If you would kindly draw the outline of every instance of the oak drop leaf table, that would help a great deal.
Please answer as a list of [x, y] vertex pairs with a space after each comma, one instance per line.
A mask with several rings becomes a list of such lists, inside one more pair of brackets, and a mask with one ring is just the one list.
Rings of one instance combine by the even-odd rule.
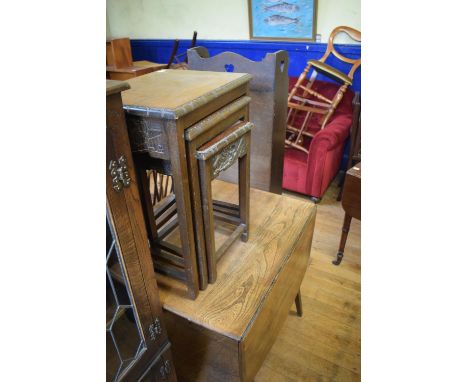
[[[184, 285], [171, 278], [158, 274], [157, 279], [165, 322], [171, 339], [175, 365], [179, 381], [223, 381], [252, 381], [257, 373], [275, 340], [277, 335], [288, 315], [297, 295], [308, 265], [316, 215], [316, 206], [312, 203], [258, 190], [250, 189], [250, 225], [249, 242], [235, 241], [217, 264], [217, 281], [199, 294], [195, 302], [186, 298]], [[232, 203], [237, 203], [238, 193], [236, 185], [214, 179], [213, 184], [213, 197]], [[215, 240], [222, 242], [222, 223], [218, 223]]]

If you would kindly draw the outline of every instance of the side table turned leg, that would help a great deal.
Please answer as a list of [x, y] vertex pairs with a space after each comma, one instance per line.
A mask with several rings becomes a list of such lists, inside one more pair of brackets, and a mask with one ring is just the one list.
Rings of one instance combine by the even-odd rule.
[[341, 263], [344, 254], [344, 250], [352, 218], [351, 215], [350, 215], [346, 213], [345, 216], [342, 231], [341, 239], [339, 249], [336, 260], [333, 260], [332, 263], [337, 266]]
[[336, 201], [340, 202], [342, 199], [343, 192], [344, 186], [344, 177], [342, 181], [341, 180], [338, 186], [339, 188], [339, 193], [338, 193]]
[[311, 199], [314, 204], [317, 204], [321, 202], [321, 198], [312, 196]]
[[297, 314], [300, 318], [301, 317], [303, 316], [303, 312], [302, 303], [301, 294], [300, 290], [299, 290], [296, 296], [295, 301], [296, 308]]

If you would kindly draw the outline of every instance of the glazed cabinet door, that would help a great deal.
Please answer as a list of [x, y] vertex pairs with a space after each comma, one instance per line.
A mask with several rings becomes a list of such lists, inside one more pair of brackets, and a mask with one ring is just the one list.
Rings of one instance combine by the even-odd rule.
[[106, 157], [106, 186], [107, 208], [106, 214], [107, 232], [106, 261], [106, 333], [107, 355], [107, 381], [137, 381], [169, 345], [166, 332], [162, 320], [162, 313], [158, 294], [155, 274], [149, 248], [147, 236], [126, 127], [122, 106], [120, 92], [107, 96]]

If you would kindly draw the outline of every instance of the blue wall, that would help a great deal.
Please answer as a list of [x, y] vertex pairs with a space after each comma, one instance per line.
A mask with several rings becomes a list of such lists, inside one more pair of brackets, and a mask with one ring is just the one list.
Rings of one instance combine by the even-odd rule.
[[[226, 51], [230, 51], [241, 55], [255, 61], [259, 61], [269, 52], [274, 52], [278, 50], [285, 50], [288, 52], [290, 61], [289, 68], [289, 76], [294, 77], [298, 77], [306, 65], [307, 60], [312, 59], [319, 59], [325, 52], [327, 44], [323, 43], [313, 43], [299, 42], [239, 40], [232, 41], [218, 40], [197, 40], [197, 46], [203, 46], [207, 48], [211, 56]], [[171, 54], [174, 40], [153, 39], [149, 40], [131, 40], [132, 53], [134, 61], [143, 60], [147, 60], [159, 63], [167, 63]], [[361, 57], [361, 45], [354, 45], [336, 44], [335, 46], [337, 51], [347, 57], [355, 59]], [[331, 56], [326, 62], [344, 72], [348, 72], [350, 65], [346, 64]], [[355, 91], [361, 91], [361, 67], [355, 72], [352, 89]], [[340, 168], [345, 170], [349, 151], [349, 138], [344, 151]], [[186, 51], [190, 46], [192, 40], [180, 40], [178, 54]], [[329, 80], [319, 74], [318, 79], [325, 80]]]
[[[233, 41], [215, 40], [197, 40], [197, 45], [206, 47], [212, 56], [225, 51], [230, 51], [241, 55], [255, 61], [259, 61], [269, 52], [274, 52], [278, 50], [285, 50], [288, 52], [290, 61], [289, 70], [289, 76], [298, 77], [306, 65], [307, 60], [312, 59], [318, 59], [323, 56], [326, 49], [326, 43], [314, 43], [300, 42], [237, 40]], [[132, 53], [134, 61], [141, 60], [147, 60], [160, 63], [164, 63], [168, 62], [173, 46], [173, 40], [166, 40], [158, 39], [142, 40], [131, 40]], [[355, 45], [335, 44], [337, 51], [350, 58], [359, 58], [361, 55], [361, 45]], [[326, 62], [344, 72], [349, 71], [349, 65], [341, 62], [332, 56]], [[356, 91], [360, 91], [361, 85], [361, 69], [359, 68], [355, 74], [352, 89]], [[190, 46], [192, 40], [180, 40], [179, 53], [185, 52]], [[326, 79], [319, 76], [318, 79]]]

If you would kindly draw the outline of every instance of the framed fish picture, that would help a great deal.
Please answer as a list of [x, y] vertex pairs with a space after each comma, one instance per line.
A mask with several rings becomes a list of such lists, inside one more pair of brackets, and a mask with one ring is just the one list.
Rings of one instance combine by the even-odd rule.
[[315, 41], [316, 35], [317, 3], [318, 0], [248, 0], [249, 10], [250, 39], [275, 40], [302, 40]]

